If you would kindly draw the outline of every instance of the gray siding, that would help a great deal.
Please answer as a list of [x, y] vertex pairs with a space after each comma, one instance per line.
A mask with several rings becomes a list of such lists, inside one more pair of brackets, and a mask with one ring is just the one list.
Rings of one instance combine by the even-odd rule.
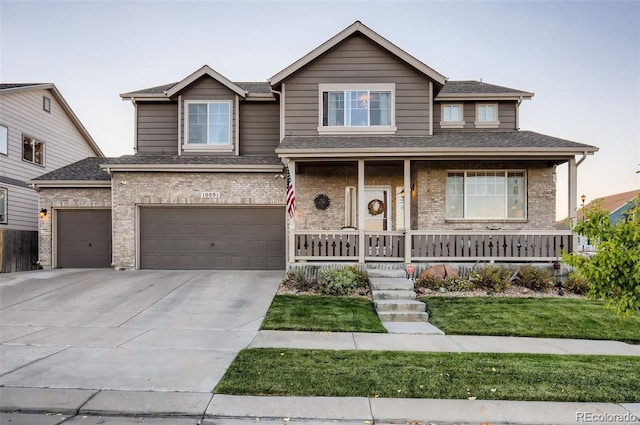
[[[85, 158], [96, 155], [55, 97], [51, 91], [44, 90], [26, 90], [0, 94], [0, 123], [8, 128], [8, 156], [0, 154], [0, 177], [18, 180], [23, 182]], [[8, 189], [8, 225], [0, 224], [2, 228], [34, 231], [38, 229], [38, 212], [37, 192], [23, 185], [10, 184], [5, 181], [0, 186]], [[22, 160], [22, 138], [23, 134], [45, 142], [44, 167]], [[44, 111], [42, 107], [43, 95], [51, 98], [51, 113]]]
[[[235, 123], [236, 119], [235, 114], [235, 100], [236, 94], [229, 89], [212, 78], [208, 77], [203, 77], [182, 92], [182, 98], [183, 102], [189, 100], [221, 100], [232, 101], [231, 116], [231, 137], [232, 145], [235, 145]], [[185, 122], [184, 117], [184, 102], [181, 108], [181, 122], [182, 142], [184, 145], [184, 126]], [[196, 153], [190, 151], [184, 153], [187, 155], [192, 153], [197, 154], [207, 153], [208, 154], [216, 154], [216, 152], [209, 151]], [[230, 154], [227, 150], [224, 154]]]
[[[495, 131], [495, 128], [489, 129], [476, 128], [474, 124], [476, 117], [476, 103], [498, 103], [498, 119], [500, 123], [498, 130], [516, 130], [516, 101], [503, 101], [495, 102], [491, 101], [485, 102], [468, 101], [464, 102], [446, 101], [448, 102], [434, 102], [433, 120], [434, 124], [434, 131], [444, 131], [491, 130]], [[464, 117], [465, 125], [463, 129], [453, 129], [447, 128], [443, 129], [440, 125], [441, 115], [441, 105], [444, 103], [464, 103]]]
[[241, 155], [264, 155], [275, 154], [275, 148], [279, 145], [280, 109], [280, 104], [273, 102], [243, 102], [240, 106], [240, 151]]
[[142, 154], [178, 154], [178, 116], [177, 118], [178, 107], [177, 102], [156, 102], [152, 103], [140, 102], [137, 105], [137, 153]]
[[353, 35], [284, 81], [285, 85], [286, 110], [285, 135], [317, 135], [317, 128], [319, 124], [318, 111], [318, 83], [396, 83], [396, 97], [395, 98], [397, 135], [412, 136], [429, 135], [429, 80], [422, 74], [369, 40], [359, 35]]

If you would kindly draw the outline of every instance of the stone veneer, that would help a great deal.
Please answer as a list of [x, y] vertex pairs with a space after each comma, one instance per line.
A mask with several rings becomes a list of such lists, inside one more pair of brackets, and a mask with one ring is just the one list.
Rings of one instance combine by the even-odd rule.
[[[285, 205], [286, 181], [273, 173], [177, 173], [155, 172], [113, 172], [113, 250], [114, 268], [135, 269], [137, 224], [136, 207], [147, 205], [182, 205], [203, 206], [226, 205]], [[201, 192], [220, 192], [220, 199], [202, 198]]]
[[39, 192], [39, 208], [46, 208], [50, 213], [46, 217], [39, 219], [39, 261], [41, 266], [46, 269], [51, 268], [53, 263], [53, 217], [55, 213], [54, 209], [74, 209], [78, 208], [91, 209], [100, 209], [111, 208], [111, 190], [108, 188], [42, 188]]

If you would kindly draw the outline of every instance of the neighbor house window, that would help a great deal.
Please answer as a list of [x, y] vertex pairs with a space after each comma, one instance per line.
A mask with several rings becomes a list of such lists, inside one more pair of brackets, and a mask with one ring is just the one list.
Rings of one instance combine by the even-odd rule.
[[6, 224], [7, 222], [8, 199], [8, 192], [6, 188], [0, 188], [0, 224]]
[[8, 128], [2, 125], [0, 125], [0, 154], [8, 155]]
[[215, 102], [185, 102], [185, 107], [187, 111], [186, 117], [185, 128], [187, 129], [185, 138], [188, 145], [218, 147], [231, 145], [231, 101], [217, 101]]
[[45, 143], [43, 142], [27, 136], [23, 136], [23, 160], [29, 162], [40, 165], [44, 165]]
[[394, 105], [395, 84], [357, 84], [353, 85], [333, 84], [320, 84], [320, 121], [319, 132], [395, 132]]
[[45, 96], [43, 96], [43, 110], [49, 113], [51, 112], [51, 100], [49, 97]]
[[446, 184], [446, 218], [451, 219], [526, 219], [526, 204], [525, 171], [464, 171], [466, 172], [448, 172]]
[[444, 128], [461, 128], [465, 126], [464, 117], [464, 107], [462, 103], [458, 103], [456, 104], [442, 104], [441, 111], [441, 117], [440, 126]]
[[498, 127], [500, 123], [498, 119], [498, 104], [476, 104], [476, 116], [475, 127]]

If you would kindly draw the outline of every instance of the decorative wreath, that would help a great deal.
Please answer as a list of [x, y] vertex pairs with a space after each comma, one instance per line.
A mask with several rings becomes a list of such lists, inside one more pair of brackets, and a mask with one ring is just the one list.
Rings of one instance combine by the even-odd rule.
[[378, 199], [374, 199], [368, 203], [368, 208], [369, 214], [375, 216], [380, 214], [384, 212], [385, 208], [385, 205], [383, 201]]
[[325, 194], [318, 194], [314, 199], [314, 204], [317, 210], [325, 210], [329, 207], [331, 202], [329, 197]]

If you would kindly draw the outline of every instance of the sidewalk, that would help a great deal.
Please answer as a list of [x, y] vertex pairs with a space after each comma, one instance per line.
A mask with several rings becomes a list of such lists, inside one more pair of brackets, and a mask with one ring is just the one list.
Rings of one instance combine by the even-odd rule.
[[[79, 417], [88, 415], [162, 417], [183, 418], [188, 423], [240, 425], [260, 421], [264, 423], [315, 424], [337, 421], [347, 424], [388, 424], [393, 423], [430, 424], [523, 424], [532, 425], [592, 423], [640, 424], [640, 404], [532, 402], [507, 401], [410, 399], [395, 399], [355, 397], [347, 398], [313, 397], [237, 396], [195, 392], [75, 390], [65, 389], [0, 387], [0, 411], [37, 413], [54, 412]], [[297, 348], [347, 350], [382, 350], [439, 352], [491, 352], [621, 355], [640, 356], [640, 347], [616, 341], [601, 341], [531, 338], [351, 333], [260, 331], [249, 347]]]

